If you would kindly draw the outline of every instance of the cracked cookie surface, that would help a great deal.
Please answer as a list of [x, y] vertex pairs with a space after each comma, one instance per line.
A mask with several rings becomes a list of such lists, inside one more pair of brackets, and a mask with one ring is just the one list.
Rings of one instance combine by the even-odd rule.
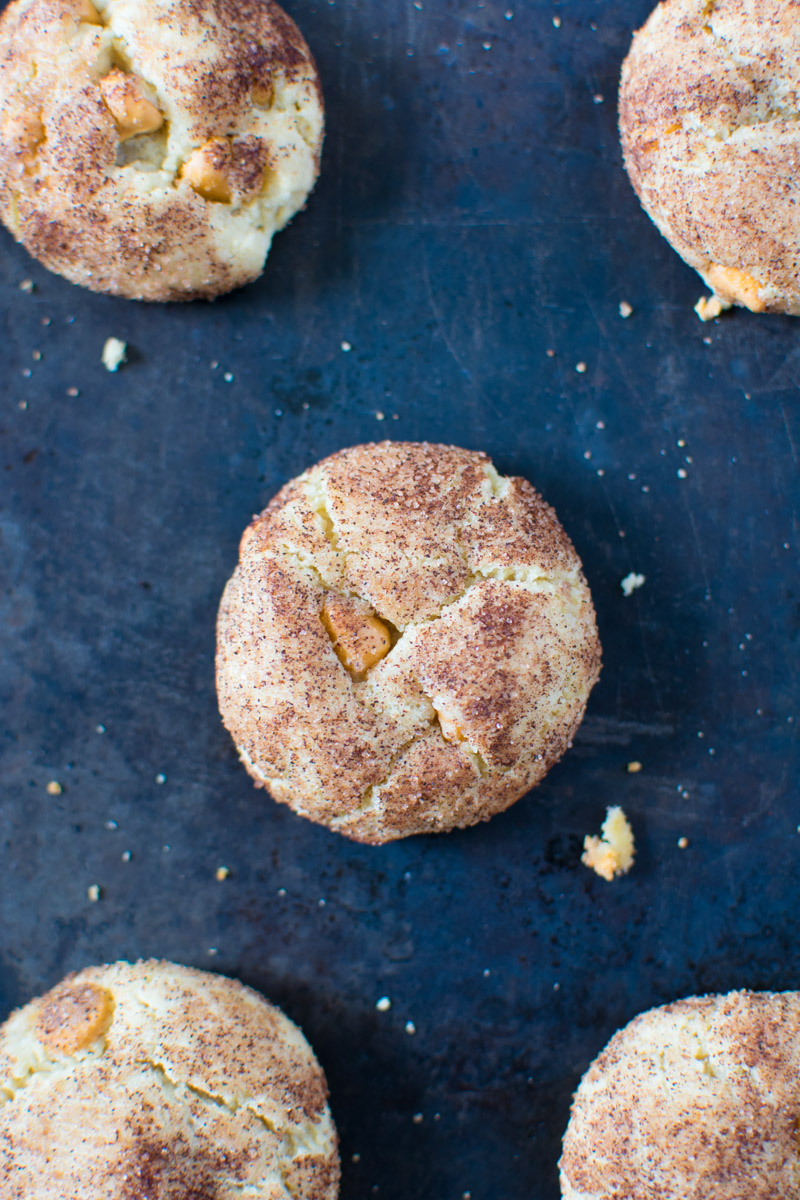
[[619, 102], [620, 128], [626, 168], [643, 207], [669, 242], [722, 300], [760, 311], [800, 314], [800, 223], [797, 216], [796, 182], [800, 155], [800, 16], [794, 0], [663, 0], [636, 36], [623, 66]]
[[13, 235], [48, 268], [90, 289], [153, 301], [212, 298], [260, 275], [273, 237], [305, 203], [318, 174], [324, 119], [321, 93], [314, 60], [297, 27], [272, 0], [12, 0], [0, 17], [0, 216]]
[[743, 992], [687, 998], [639, 1015], [614, 1036], [583, 1077], [575, 1095], [560, 1164], [563, 1200], [738, 1200], [787, 1200], [800, 1194], [798, 1073], [800, 1069], [800, 993]]
[[242, 537], [239, 563], [223, 594], [218, 620], [217, 685], [221, 713], [247, 769], [256, 782], [300, 814], [359, 841], [378, 843], [414, 834], [471, 825], [508, 807], [536, 784], [569, 746], [599, 672], [600, 650], [591, 598], [575, 551], [552, 510], [525, 479], [500, 477], [485, 455], [449, 446], [386, 442], [339, 451], [285, 486]]
[[328, 1108], [325, 1078], [300, 1030], [261, 996], [233, 980], [168, 963], [150, 962], [87, 968], [11, 1015], [0, 1031], [0, 1192], [5, 1200], [229, 1200], [336, 1200], [339, 1175], [337, 1139]]

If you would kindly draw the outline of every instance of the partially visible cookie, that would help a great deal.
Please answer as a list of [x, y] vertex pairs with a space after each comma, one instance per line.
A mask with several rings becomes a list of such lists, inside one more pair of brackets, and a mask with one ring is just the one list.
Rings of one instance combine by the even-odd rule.
[[64, 980], [54, 990], [13, 1013], [0, 1030], [0, 1195], [6, 1200], [237, 1200], [336, 1200], [339, 1175], [337, 1139], [328, 1108], [325, 1078], [301, 1032], [276, 1008], [236, 981], [168, 963], [151, 961], [89, 968]]
[[0, 217], [17, 239], [48, 268], [85, 287], [132, 298], [159, 301], [214, 297], [260, 275], [273, 236], [303, 205], [317, 177], [323, 132], [323, 107], [316, 67], [298, 28], [273, 0], [13, 0], [0, 15]]
[[720, 300], [757, 311], [800, 314], [800, 223], [797, 216], [797, 177], [800, 160], [800, 12], [792, 0], [663, 0], [636, 34], [622, 70], [619, 104], [620, 128], [626, 168], [640, 200], [657, 227], [688, 264], [695, 268]]
[[735, 992], [682, 1000], [641, 1014], [617, 1034], [586, 1072], [576, 1092], [560, 1165], [563, 1200], [785, 1200], [800, 1194], [798, 1127], [800, 1120], [800, 993]]
[[486, 455], [444, 445], [386, 442], [339, 451], [286, 485], [242, 537], [239, 564], [225, 590], [218, 617], [217, 680], [220, 712], [254, 781], [300, 814], [357, 840], [373, 843], [474, 824], [510, 806], [539, 781], [570, 745], [599, 672], [600, 652], [592, 603], [577, 554], [553, 511], [525, 479], [500, 477]]

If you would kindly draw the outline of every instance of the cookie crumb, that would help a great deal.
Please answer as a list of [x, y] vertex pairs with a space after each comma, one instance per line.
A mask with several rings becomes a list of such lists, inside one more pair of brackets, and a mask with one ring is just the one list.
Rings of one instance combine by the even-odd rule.
[[702, 322], [707, 322], [713, 320], [720, 316], [722, 312], [727, 310], [732, 307], [731, 303], [723, 300], [715, 294], [710, 297], [701, 297], [693, 308]]
[[384, 996], [377, 1001], [375, 1006], [377, 1011], [382, 1012], [388, 1011], [391, 1007], [391, 1001], [389, 997]]
[[340, 347], [342, 351], [346, 353], [352, 351], [352, 344], [348, 341], [342, 341]]
[[49, 781], [46, 786], [46, 792], [52, 796], [57, 796], [62, 794], [63, 790], [62, 786], [57, 780]]
[[581, 361], [576, 364], [575, 368], [576, 372], [582, 374], [587, 371], [587, 363]]
[[642, 574], [631, 572], [621, 580], [620, 584], [623, 594], [626, 598], [631, 596], [634, 591], [642, 587], [646, 581], [646, 577]]
[[642, 769], [642, 763], [638, 761], [632, 761], [627, 763], [627, 772], [631, 774], [639, 773]]
[[230, 869], [226, 866], [220, 866], [215, 873], [215, 879], [220, 882], [228, 878], [230, 874]]
[[23, 279], [19, 285], [19, 289], [25, 293], [29, 294], [33, 293], [35, 285], [31, 279]]
[[685, 836], [681, 836], [678, 840], [677, 844], [680, 849], [686, 849], [689, 844], [688, 838]]
[[163, 773], [158, 773], [155, 777], [155, 782], [159, 785], [163, 785], [166, 781], [166, 775]]
[[622, 318], [626, 319], [631, 316], [634, 310], [631, 304], [625, 300], [619, 302], [619, 313]]
[[627, 873], [633, 864], [635, 853], [634, 839], [631, 827], [621, 807], [615, 806], [608, 808], [606, 817], [601, 827], [602, 837], [591, 836], [587, 835], [584, 840], [584, 852], [582, 856], [582, 862], [607, 881], [611, 881], [619, 875]]
[[412, 1116], [412, 1122], [417, 1125], [422, 1123], [424, 1118], [422, 1113], [417, 1113]]
[[416, 1027], [413, 1021], [410, 1020], [406, 1022], [405, 1031], [407, 1035], [412, 1036], [416, 1033]]
[[558, 16], [554, 16], [552, 19], [553, 26], [557, 29], [561, 27], [561, 18]]
[[125, 850], [121, 856], [121, 860], [126, 863], [130, 862], [132, 857], [132, 852], [129, 850]]
[[101, 896], [101, 890], [100, 886], [96, 884], [92, 884], [87, 889], [87, 895], [90, 902], [95, 903], [99, 901]]
[[79, 396], [80, 392], [77, 387], [69, 387], [66, 391], [66, 395], [71, 398], [75, 398]]
[[116, 373], [121, 365], [127, 361], [127, 343], [115, 337], [108, 337], [105, 342], [102, 351], [101, 360], [106, 370], [112, 373]]

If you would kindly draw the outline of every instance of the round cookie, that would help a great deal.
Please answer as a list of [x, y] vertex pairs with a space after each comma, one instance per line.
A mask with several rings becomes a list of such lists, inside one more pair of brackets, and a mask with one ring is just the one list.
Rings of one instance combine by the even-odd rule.
[[235, 1200], [336, 1200], [339, 1170], [336, 1133], [328, 1110], [325, 1078], [300, 1030], [257, 993], [229, 979], [161, 961], [90, 968], [67, 978], [53, 990], [12, 1014], [0, 1030], [0, 1193], [4, 1200]]
[[798, 1195], [800, 1180], [797, 1139], [800, 1116], [800, 993], [735, 992], [682, 1000], [641, 1014], [617, 1034], [584, 1074], [574, 1099], [560, 1164], [562, 1197], [566, 1200], [772, 1200]]
[[317, 177], [323, 132], [323, 106], [315, 64], [298, 28], [273, 0], [13, 0], [0, 16], [0, 216], [13, 235], [48, 268], [92, 290], [154, 301], [211, 298], [256, 278], [262, 272], [272, 237], [303, 205]]
[[221, 714], [253, 779], [300, 814], [357, 840], [371, 843], [477, 823], [510, 806], [536, 784], [571, 744], [601, 663], [592, 601], [575, 550], [550, 507], [524, 479], [500, 477], [486, 455], [444, 445], [385, 442], [346, 449], [326, 459], [286, 485], [242, 537], [239, 565], [224, 592], [218, 617], [217, 684]]
[[626, 169], [643, 206], [664, 236], [721, 300], [761, 311], [800, 314], [800, 224], [797, 217], [796, 182], [800, 150], [800, 11], [790, 0], [663, 0], [636, 34], [622, 70], [619, 104], [620, 129]]

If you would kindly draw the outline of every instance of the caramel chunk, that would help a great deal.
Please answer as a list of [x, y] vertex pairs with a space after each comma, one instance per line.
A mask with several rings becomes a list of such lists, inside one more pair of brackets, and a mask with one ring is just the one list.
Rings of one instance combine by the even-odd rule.
[[26, 172], [31, 173], [36, 169], [38, 150], [47, 138], [40, 113], [29, 111], [24, 111], [13, 116], [5, 115], [2, 124], [2, 135], [4, 140], [14, 147], [21, 158]]
[[67, 983], [52, 992], [37, 1019], [37, 1032], [41, 1041], [50, 1052], [57, 1051], [70, 1054], [89, 1046], [107, 1030], [111, 1022], [113, 1011], [112, 996], [107, 990], [90, 983], [73, 986]]
[[267, 85], [261, 84], [254, 85], [252, 92], [252, 97], [253, 101], [257, 106], [267, 108], [271, 107], [274, 101], [274, 88], [271, 83]]
[[443, 737], [448, 741], [454, 743], [461, 743], [466, 740], [464, 732], [453, 718], [435, 709]]
[[765, 308], [765, 301], [758, 295], [763, 284], [752, 276], [740, 269], [712, 263], [707, 270], [707, 279], [716, 294], [723, 301], [741, 304], [755, 312], [762, 312]]
[[78, 16], [80, 21], [91, 24], [102, 25], [103, 21], [98, 11], [90, 0], [79, 0], [78, 7]]
[[100, 81], [100, 88], [105, 102], [115, 122], [121, 141], [142, 134], [153, 132], [161, 127], [164, 121], [162, 113], [143, 93], [141, 83], [137, 77], [115, 68]]
[[180, 174], [199, 195], [208, 200], [221, 203], [231, 203], [232, 191], [229, 178], [232, 166], [232, 152], [230, 144], [226, 139], [213, 138], [194, 151], [184, 163]]
[[368, 670], [384, 657], [391, 649], [391, 640], [388, 628], [367, 604], [328, 592], [323, 605], [321, 619], [330, 637], [337, 656], [348, 671], [357, 679], [362, 679]]

